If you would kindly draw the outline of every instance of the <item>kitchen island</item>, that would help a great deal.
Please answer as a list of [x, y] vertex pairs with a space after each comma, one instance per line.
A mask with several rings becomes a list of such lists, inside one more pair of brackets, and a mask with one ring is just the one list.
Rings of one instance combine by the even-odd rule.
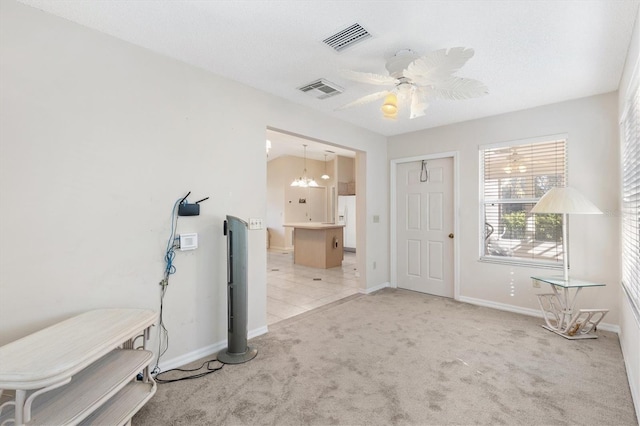
[[343, 224], [324, 223], [312, 222], [301, 222], [299, 223], [285, 223], [283, 227], [290, 227], [294, 228], [293, 238], [294, 248], [294, 262], [295, 264], [324, 269], [341, 266], [343, 258]]

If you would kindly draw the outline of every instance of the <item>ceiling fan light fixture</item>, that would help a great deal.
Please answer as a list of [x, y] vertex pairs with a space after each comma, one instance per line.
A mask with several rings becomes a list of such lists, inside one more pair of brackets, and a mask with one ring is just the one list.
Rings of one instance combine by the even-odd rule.
[[[369, 94], [347, 104], [337, 109], [344, 109], [365, 104], [386, 97], [382, 109], [385, 118], [397, 119], [397, 98], [402, 102], [410, 101], [411, 106], [407, 115], [411, 119], [424, 116], [430, 100], [434, 99], [453, 100], [460, 100], [473, 98], [488, 95], [488, 88], [480, 81], [455, 75], [458, 71], [468, 60], [474, 56], [474, 49], [462, 47], [453, 47], [436, 50], [420, 56], [409, 49], [405, 49], [398, 52], [385, 63], [388, 75], [348, 70], [343, 70], [342, 75], [346, 78], [358, 82], [394, 88]], [[392, 98], [389, 95], [391, 89], [397, 97]]]
[[386, 118], [397, 118], [397, 96], [393, 93], [389, 93], [386, 97], [381, 109], [383, 113]]

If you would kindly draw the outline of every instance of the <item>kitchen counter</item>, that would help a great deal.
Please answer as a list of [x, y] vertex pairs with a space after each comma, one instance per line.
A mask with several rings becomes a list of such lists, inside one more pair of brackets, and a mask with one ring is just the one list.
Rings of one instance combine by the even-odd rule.
[[299, 222], [295, 223], [286, 223], [282, 226], [289, 227], [307, 229], [325, 229], [344, 228], [344, 224], [331, 223], [309, 222]]
[[343, 257], [343, 224], [311, 222], [303, 222], [299, 223], [285, 223], [283, 227], [290, 227], [294, 228], [294, 263], [306, 266], [326, 269], [341, 266]]

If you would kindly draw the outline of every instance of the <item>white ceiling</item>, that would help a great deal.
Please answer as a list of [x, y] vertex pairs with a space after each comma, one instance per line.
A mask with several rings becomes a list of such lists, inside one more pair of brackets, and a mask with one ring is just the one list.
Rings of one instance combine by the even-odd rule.
[[[304, 0], [211, 0], [140, 0], [118, 1], [76, 0], [18, 0], [24, 3], [160, 53], [183, 61], [384, 135], [389, 136], [617, 90], [640, 0], [421, 0], [334, 1]], [[489, 95], [477, 99], [432, 102], [425, 116], [410, 120], [400, 112], [398, 121], [383, 119], [377, 102], [351, 109], [334, 111], [338, 107], [381, 88], [343, 79], [338, 72], [344, 69], [386, 74], [385, 61], [399, 50], [409, 48], [420, 54], [455, 46], [473, 47], [475, 54], [456, 75], [482, 81], [489, 87]], [[374, 36], [339, 53], [324, 44], [321, 40], [357, 22]], [[324, 78], [344, 88], [344, 93], [321, 101], [296, 89], [319, 78]]]
[[337, 155], [354, 158], [356, 153], [351, 150], [317, 141], [295, 135], [267, 129], [266, 135], [266, 139], [271, 142], [271, 148], [267, 156], [268, 162], [272, 160], [285, 155], [304, 157], [306, 151], [306, 158], [321, 161], [325, 161], [325, 154], [327, 161], [333, 160]]

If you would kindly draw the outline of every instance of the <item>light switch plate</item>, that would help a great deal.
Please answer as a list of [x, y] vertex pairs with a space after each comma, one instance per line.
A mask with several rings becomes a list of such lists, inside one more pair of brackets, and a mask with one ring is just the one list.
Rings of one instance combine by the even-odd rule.
[[252, 230], [256, 230], [263, 229], [263, 222], [261, 218], [250, 218], [249, 221], [249, 229]]

